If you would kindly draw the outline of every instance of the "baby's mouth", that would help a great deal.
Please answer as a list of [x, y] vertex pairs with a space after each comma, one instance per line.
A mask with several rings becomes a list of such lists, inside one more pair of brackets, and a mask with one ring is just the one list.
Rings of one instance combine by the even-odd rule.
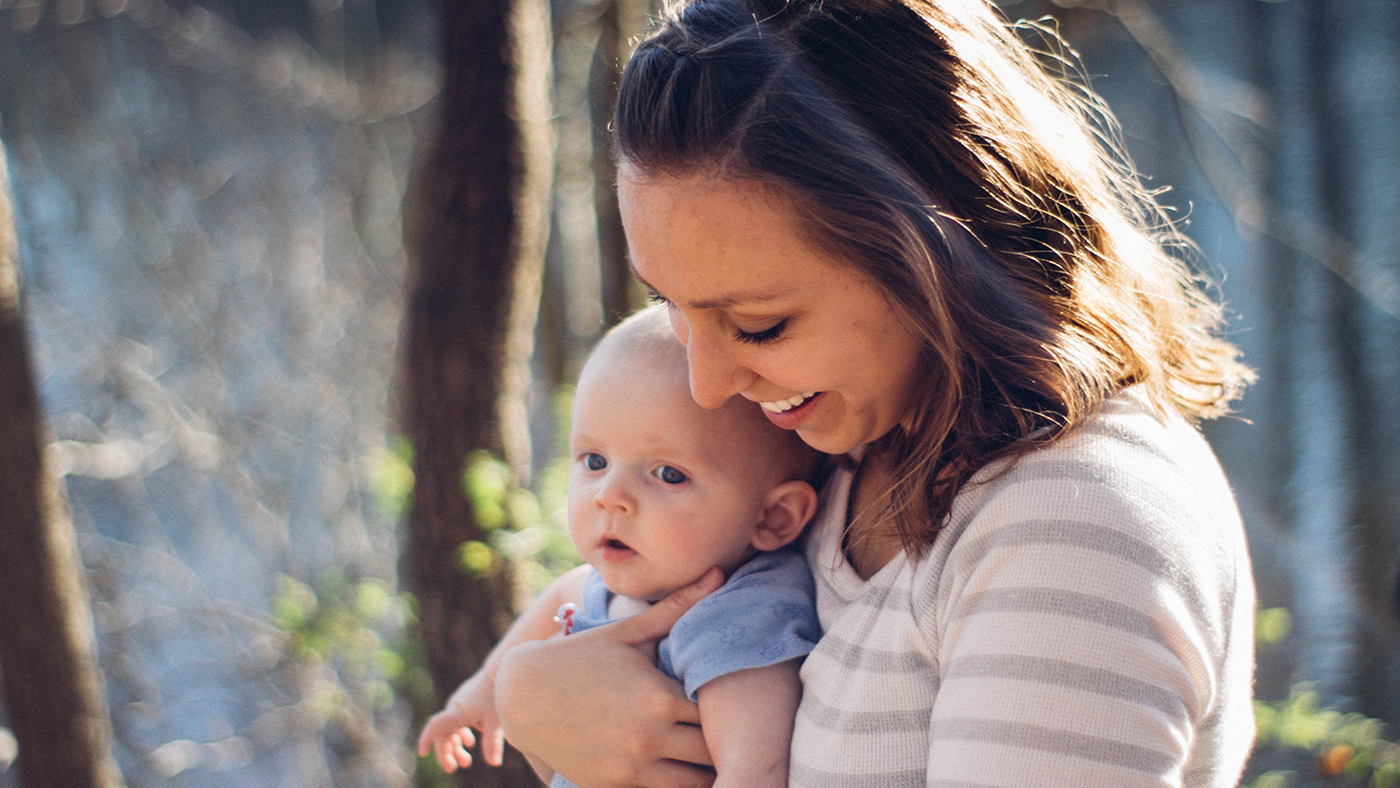
[[608, 537], [601, 540], [599, 547], [599, 552], [603, 560], [609, 562], [623, 562], [636, 555], [636, 551], [625, 542], [616, 538]]

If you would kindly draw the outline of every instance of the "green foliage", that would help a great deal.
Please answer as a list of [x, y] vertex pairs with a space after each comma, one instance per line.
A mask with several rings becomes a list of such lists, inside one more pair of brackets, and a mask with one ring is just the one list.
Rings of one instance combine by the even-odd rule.
[[485, 450], [477, 450], [467, 461], [462, 477], [463, 491], [472, 505], [477, 524], [484, 530], [493, 531], [507, 525], [510, 520], [508, 506], [512, 483], [512, 476], [508, 465]]
[[471, 457], [463, 474], [463, 487], [483, 528], [488, 531], [487, 540], [466, 542], [458, 548], [458, 560], [464, 571], [479, 576], [495, 574], [507, 560], [512, 565], [524, 592], [534, 595], [559, 575], [576, 565], [579, 559], [567, 532], [566, 512], [568, 459], [559, 459], [547, 466], [539, 475], [536, 491], [516, 486], [507, 465], [489, 453], [480, 450]]
[[530, 493], [531, 505], [515, 507], [514, 529], [492, 533], [493, 544], [499, 552], [511, 561], [523, 592], [533, 597], [561, 574], [579, 564], [580, 558], [568, 533], [567, 520], [567, 498], [568, 462], [566, 458], [557, 460], [544, 468], [537, 481], [538, 493]]
[[[1309, 683], [1294, 684], [1287, 699], [1276, 702], [1256, 701], [1254, 707], [1257, 735], [1255, 754], [1271, 750], [1302, 757], [1311, 763], [1314, 775], [1330, 784], [1365, 786], [1372, 788], [1400, 788], [1400, 745], [1385, 739], [1385, 722], [1354, 713], [1345, 713], [1321, 706], [1319, 696]], [[1256, 645], [1261, 650], [1276, 646], [1286, 638], [1291, 626], [1291, 617], [1284, 607], [1260, 610], [1256, 618]], [[1258, 775], [1246, 788], [1294, 788], [1306, 784], [1303, 777], [1293, 770], [1271, 770]]]
[[[491, 577], [508, 564], [512, 565], [523, 594], [534, 595], [563, 573], [581, 561], [567, 532], [567, 427], [573, 388], [565, 386], [555, 396], [554, 409], [562, 441], [557, 458], [539, 473], [534, 490], [518, 485], [507, 463], [486, 450], [478, 450], [466, 459], [461, 477], [462, 490], [472, 507], [477, 524], [488, 534], [484, 540], [471, 540], [458, 545], [454, 557], [463, 572], [475, 577]], [[405, 435], [396, 437], [389, 447], [373, 453], [366, 464], [369, 486], [382, 509], [396, 520], [404, 516], [412, 502], [414, 447]]]
[[1291, 630], [1291, 614], [1286, 608], [1280, 607], [1259, 610], [1256, 615], [1256, 648], [1261, 650], [1276, 645], [1286, 638]]
[[[277, 590], [269, 602], [274, 624], [286, 634], [285, 650], [290, 660], [283, 665], [294, 668], [310, 709], [321, 727], [329, 727], [346, 719], [347, 707], [357, 706], [374, 714], [392, 706], [395, 692], [416, 708], [434, 708], [437, 703], [432, 677], [427, 668], [420, 639], [409, 634], [417, 617], [415, 600], [408, 592], [393, 593], [379, 580], [350, 581], [341, 571], [322, 575], [313, 586], [284, 575], [278, 578]], [[449, 788], [456, 784], [430, 757], [417, 759], [415, 785], [436, 788]]]
[[[1274, 703], [1258, 701], [1254, 704], [1258, 738], [1255, 749], [1270, 748], [1294, 751], [1309, 756], [1319, 777], [1334, 778], [1343, 784], [1381, 788], [1400, 788], [1400, 746], [1384, 739], [1385, 722], [1354, 713], [1342, 713], [1336, 710], [1320, 707], [1318, 694], [1306, 682], [1294, 686], [1288, 699]], [[1296, 785], [1294, 772], [1273, 771], [1262, 774], [1251, 784], [1253, 788], [1285, 788]]]
[[501, 565], [497, 552], [489, 545], [480, 541], [473, 540], [461, 543], [457, 549], [457, 558], [460, 568], [469, 575], [475, 577], [488, 577], [497, 573]]
[[395, 437], [389, 447], [372, 452], [366, 464], [369, 485], [373, 495], [379, 505], [390, 518], [397, 521], [408, 511], [415, 482], [413, 445], [406, 436]]
[[[279, 576], [269, 607], [274, 625], [287, 635], [287, 654], [301, 666], [333, 672], [338, 681], [324, 684], [325, 691], [317, 694], [319, 710], [325, 720], [333, 718], [339, 704], [347, 699], [369, 710], [382, 712], [393, 703], [393, 687], [404, 680], [407, 662], [402, 647], [402, 631], [413, 616], [409, 595], [393, 593], [380, 579], [352, 580], [339, 570], [323, 574], [313, 586], [286, 575]], [[337, 690], [343, 688], [346, 698]]]
[[468, 458], [462, 476], [462, 484], [478, 522], [487, 533], [486, 540], [466, 542], [458, 548], [457, 559], [464, 572], [477, 576], [488, 576], [497, 572], [508, 562], [512, 565], [522, 593], [531, 597], [580, 561], [567, 530], [567, 489], [569, 460], [567, 454], [568, 417], [572, 401], [572, 387], [562, 387], [554, 399], [554, 410], [563, 444], [558, 448], [557, 457], [539, 473], [533, 489], [518, 485], [506, 463], [483, 449]]

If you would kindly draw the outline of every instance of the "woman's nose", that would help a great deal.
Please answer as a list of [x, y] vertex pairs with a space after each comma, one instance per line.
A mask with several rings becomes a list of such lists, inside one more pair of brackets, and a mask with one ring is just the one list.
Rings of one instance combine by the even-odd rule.
[[679, 308], [671, 307], [668, 312], [674, 333], [687, 348], [689, 375], [692, 397], [702, 407], [713, 409], [721, 406], [732, 396], [750, 386], [757, 376], [739, 364], [724, 345], [724, 338], [716, 335], [711, 331], [695, 328]]
[[713, 409], [721, 406], [734, 395], [750, 387], [757, 376], [737, 359], [722, 337], [713, 336], [706, 332], [690, 331], [686, 342], [690, 385], [693, 399], [702, 407]]

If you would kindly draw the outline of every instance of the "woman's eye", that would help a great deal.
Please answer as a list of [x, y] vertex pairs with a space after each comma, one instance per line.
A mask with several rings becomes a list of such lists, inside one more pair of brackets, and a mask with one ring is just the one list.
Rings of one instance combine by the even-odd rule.
[[591, 471], [599, 471], [607, 468], [607, 460], [602, 455], [595, 453], [589, 453], [584, 456], [583, 461], [587, 469]]
[[783, 319], [768, 329], [756, 332], [750, 332], [735, 328], [735, 339], [741, 342], [756, 344], [761, 344], [775, 340], [781, 335], [786, 326], [787, 320]]
[[670, 466], [661, 466], [653, 473], [666, 484], [676, 485], [688, 481], [688, 477], [682, 472]]

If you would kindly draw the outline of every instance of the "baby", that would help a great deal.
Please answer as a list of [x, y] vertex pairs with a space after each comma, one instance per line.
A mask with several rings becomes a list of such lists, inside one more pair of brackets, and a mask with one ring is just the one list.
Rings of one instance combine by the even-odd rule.
[[[754, 404], [734, 398], [717, 410], [701, 409], [690, 396], [685, 350], [670, 330], [664, 306], [640, 311], [607, 334], [587, 361], [576, 388], [570, 440], [568, 523], [575, 545], [588, 564], [555, 581], [520, 617], [477, 672], [455, 691], [444, 708], [427, 722], [419, 740], [420, 756], [433, 749], [446, 772], [471, 765], [472, 727], [481, 732], [484, 759], [499, 766], [502, 736], [493, 698], [495, 674], [504, 653], [518, 643], [585, 628], [631, 614], [697, 580], [715, 565], [725, 571], [726, 583], [683, 615], [657, 650], [660, 668], [681, 680], [690, 699], [698, 701], [703, 733], [717, 772], [715, 787], [786, 786], [790, 735], [800, 693], [798, 666], [820, 636], [814, 605], [812, 581], [801, 552], [791, 545], [816, 510], [817, 495], [810, 481], [821, 457], [794, 434], [772, 425]], [[556, 774], [552, 786], [570, 785]], [[544, 778], [552, 772], [535, 763]]]

